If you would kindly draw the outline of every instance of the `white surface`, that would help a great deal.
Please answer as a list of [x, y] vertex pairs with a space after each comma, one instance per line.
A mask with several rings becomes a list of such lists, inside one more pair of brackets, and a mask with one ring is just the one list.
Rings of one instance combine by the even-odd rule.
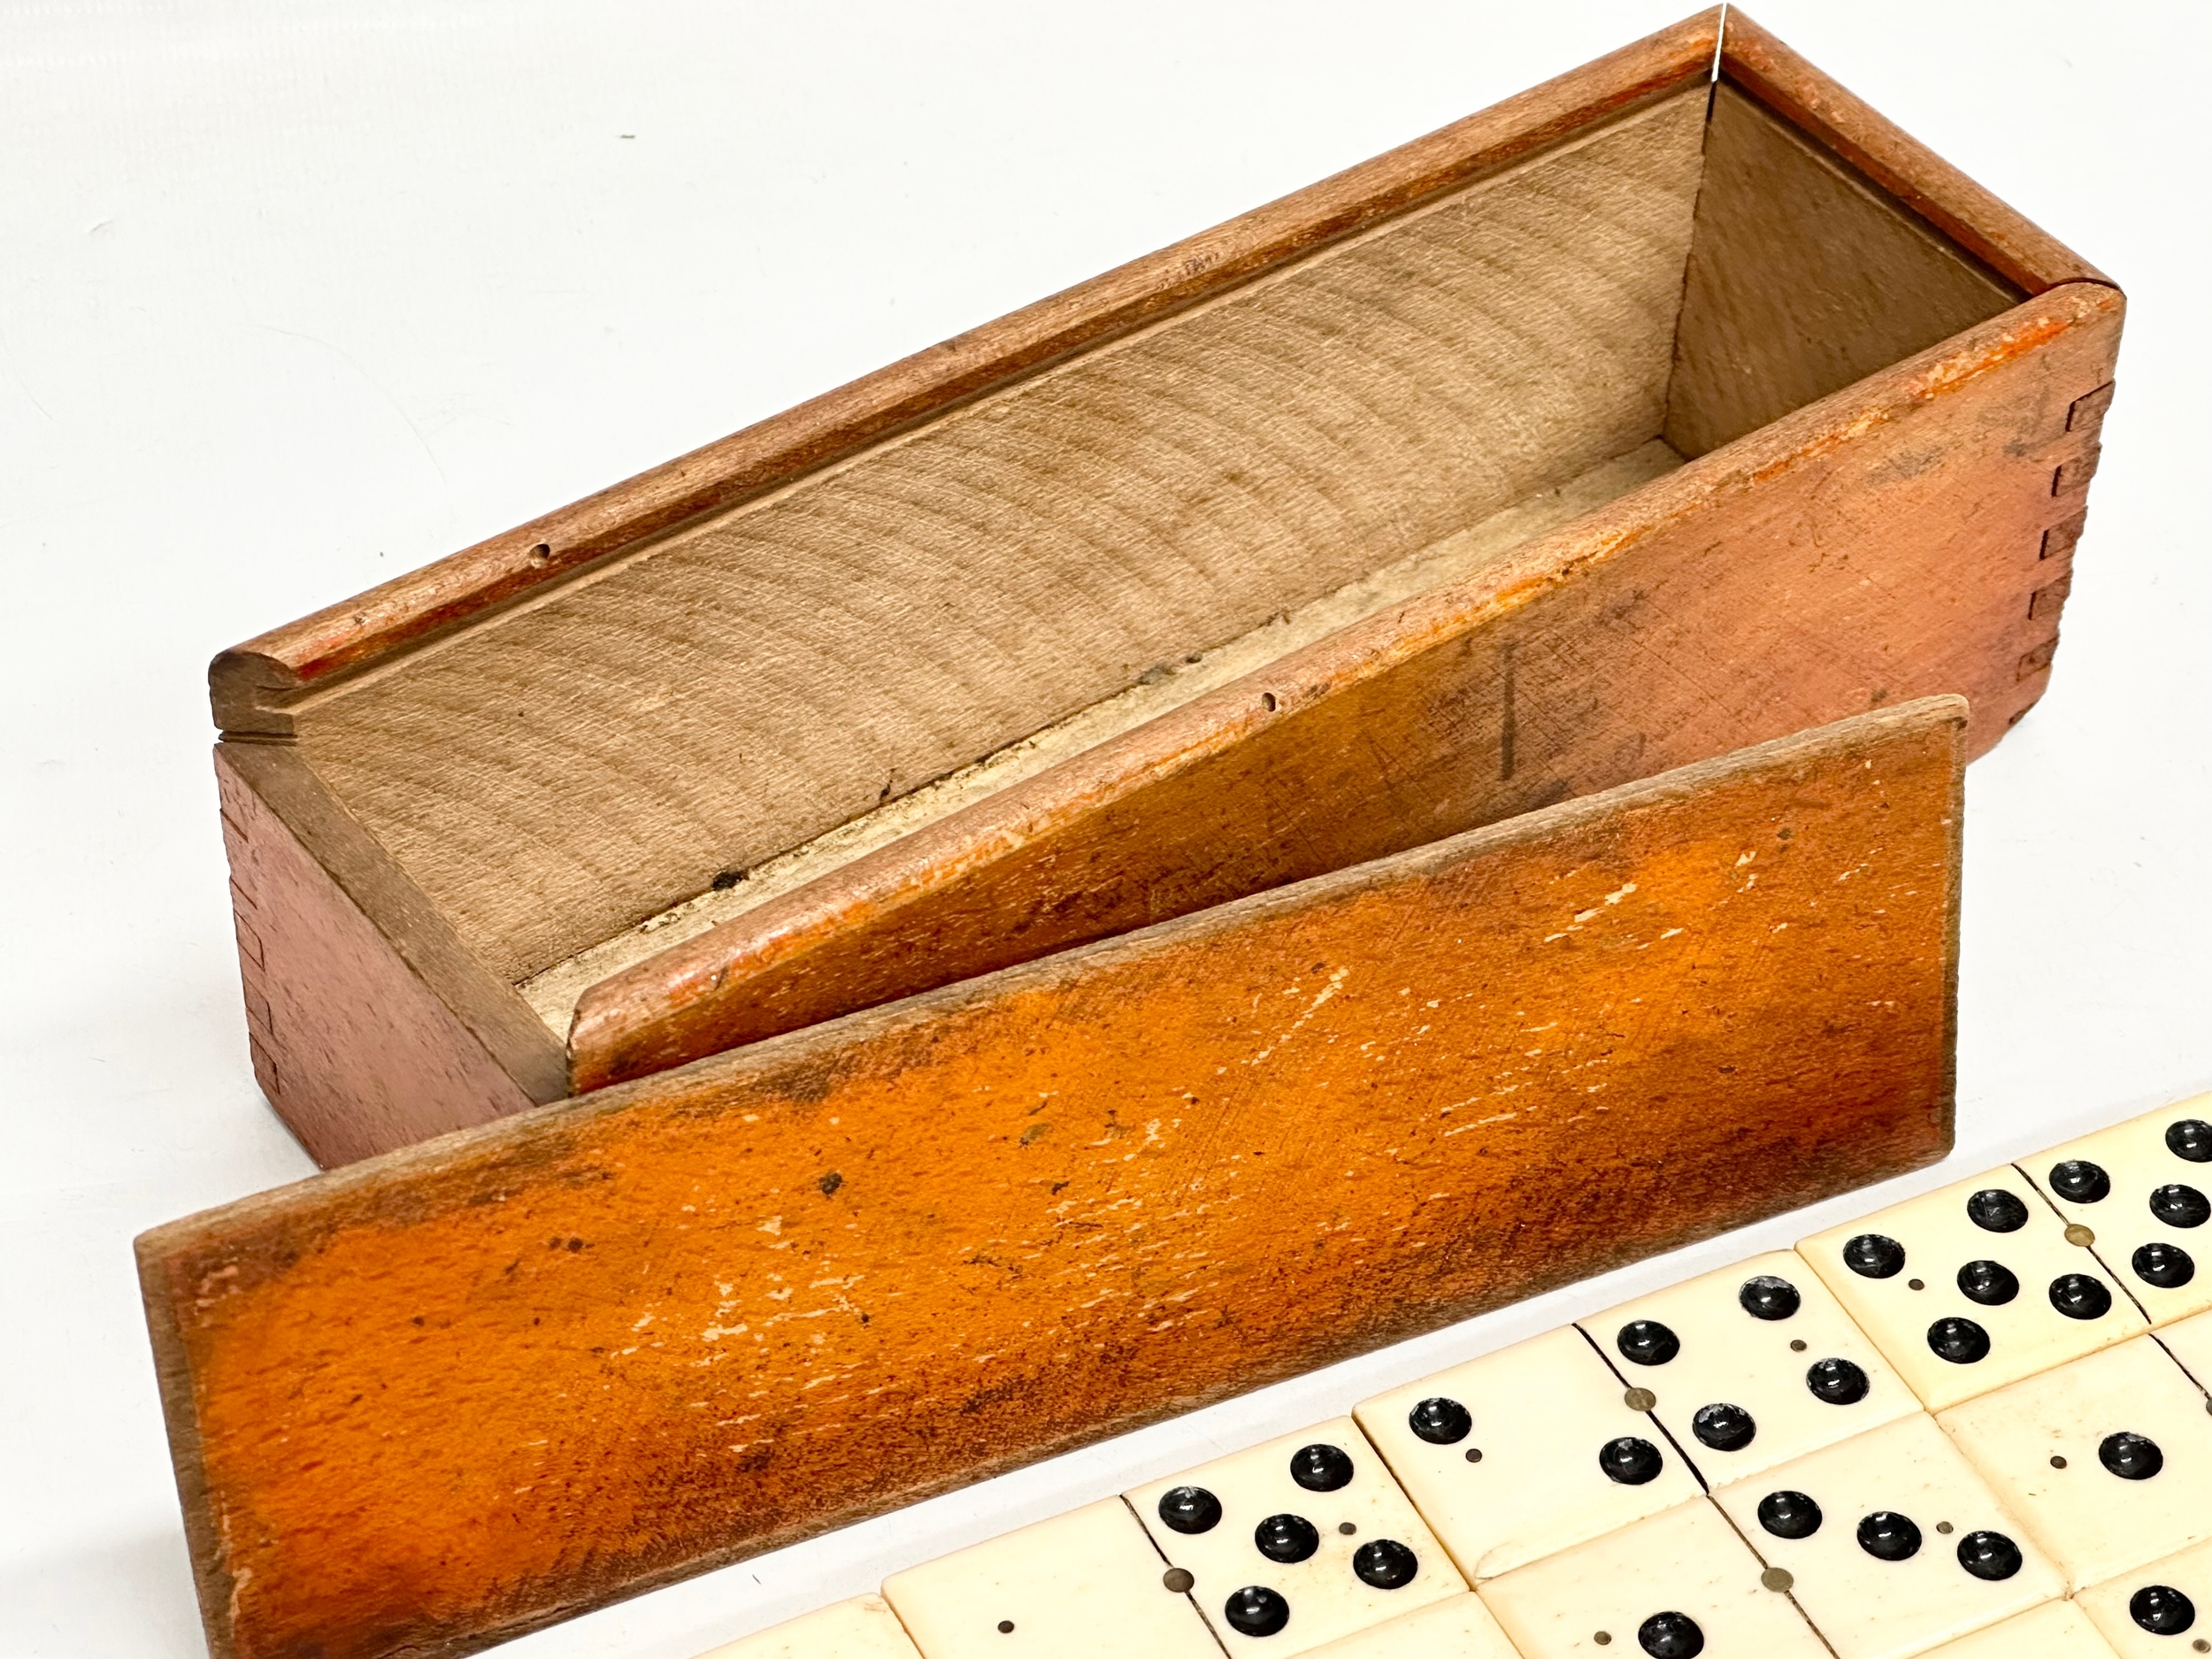
[[2157, 1338], [2200, 1387], [2212, 1391], [2212, 1310], [2157, 1331]]
[[872, 1594], [843, 1601], [802, 1616], [783, 1624], [716, 1648], [700, 1659], [920, 1659], [920, 1655], [895, 1612], [880, 1594]]
[[1486, 1608], [1474, 1593], [1463, 1593], [1312, 1651], [1307, 1659], [1519, 1659]]
[[[251, 1084], [234, 974], [201, 674], [211, 652], [1518, 90], [1691, 10], [1689, 0], [1508, 6], [1487, 0], [1116, 0], [1116, 4], [616, 4], [615, 0], [175, 0], [163, 5], [15, 0], [0, 32], [0, 554], [9, 575], [0, 788], [12, 884], [2, 1043], [11, 1092], [0, 1183], [7, 1363], [0, 1366], [0, 1651], [20, 1655], [196, 1655], [200, 1647], [127, 1244], [142, 1227], [306, 1172]], [[1958, 1158], [1888, 1193], [1832, 1203], [594, 1615], [513, 1645], [516, 1659], [676, 1659], [877, 1584], [892, 1570], [1342, 1410], [1353, 1401], [1683, 1276], [2212, 1085], [2212, 895], [2202, 858], [2212, 809], [2212, 580], [2198, 507], [2212, 420], [2203, 331], [2206, 12], [2177, 4], [2008, 0], [1765, 0], [1758, 18], [2130, 288], [2129, 337], [2052, 694], [1970, 780]]]
[[1787, 1596], [1763, 1586], [1761, 1563], [1712, 1502], [1701, 1497], [1482, 1585], [1479, 1591], [1524, 1659], [1566, 1659], [1620, 1649], [1624, 1655], [1644, 1651], [1638, 1635], [1646, 1621], [1666, 1611], [1685, 1615], [1698, 1625], [1707, 1659], [1826, 1659], [1827, 1651]]
[[[2193, 1545], [2212, 1533], [2212, 1420], [2204, 1394], [2155, 1339], [2147, 1335], [1939, 1414], [1939, 1424], [2077, 1591]], [[2107, 1436], [2130, 1432], [2150, 1439], [2164, 1456], [2159, 1473], [2143, 1479], [2124, 1479], [2104, 1468], [2098, 1452]]]
[[2053, 1601], [1978, 1633], [1931, 1651], [1924, 1659], [2115, 1659], [2112, 1651], [2085, 1614], [2072, 1601]]

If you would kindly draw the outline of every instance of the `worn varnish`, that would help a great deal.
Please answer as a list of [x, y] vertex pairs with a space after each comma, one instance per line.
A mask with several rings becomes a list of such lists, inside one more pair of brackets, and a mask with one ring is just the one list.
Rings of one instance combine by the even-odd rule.
[[1952, 697], [1878, 712], [756, 1046], [661, 1077], [455, 1135], [158, 1230], [140, 1240], [141, 1263], [213, 1646], [227, 1659], [349, 1659], [463, 1652], [640, 1589], [1934, 1159], [1947, 1146], [1964, 704]]

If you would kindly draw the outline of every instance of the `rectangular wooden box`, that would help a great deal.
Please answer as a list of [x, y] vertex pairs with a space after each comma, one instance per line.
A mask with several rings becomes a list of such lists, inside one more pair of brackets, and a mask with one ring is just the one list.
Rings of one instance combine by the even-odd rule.
[[1976, 751], [1995, 741], [2046, 685], [2120, 331], [2122, 296], [2095, 273], [1735, 14], [1712, 82], [1716, 20], [1704, 18], [525, 527], [223, 654], [212, 676], [255, 1064], [271, 1099], [319, 1162], [332, 1165], [1409, 847], [1890, 702], [1950, 691], [1972, 698]]
[[1960, 768], [2040, 695], [2117, 343], [2122, 300], [2108, 283], [1733, 13], [1694, 19], [1402, 150], [217, 659], [218, 756], [257, 1072], [329, 1176], [149, 1233], [140, 1262], [211, 1646], [251, 1659], [464, 1652], [602, 1601], [1939, 1156], [1948, 1135]]

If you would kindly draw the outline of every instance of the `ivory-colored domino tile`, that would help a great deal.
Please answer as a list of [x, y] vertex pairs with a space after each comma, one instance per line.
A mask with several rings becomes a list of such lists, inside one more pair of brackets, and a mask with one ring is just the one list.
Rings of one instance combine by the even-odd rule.
[[1519, 1659], [1493, 1616], [1474, 1593], [1461, 1593], [1310, 1651], [1308, 1659]]
[[1656, 1395], [1654, 1414], [1709, 1485], [1717, 1487], [1918, 1410], [1918, 1402], [1802, 1258], [1784, 1250], [1683, 1282], [1578, 1323], [1625, 1380]]
[[[2062, 1220], [2017, 1170], [2008, 1165], [1815, 1235], [1797, 1248], [1929, 1410], [1939, 1410], [2141, 1333], [2147, 1322], [2089, 1248], [2068, 1242]], [[2078, 1291], [2078, 1307], [2102, 1310], [2087, 1317], [2070, 1317], [2053, 1304], [2056, 1290]], [[2019, 1223], [2008, 1230], [1977, 1224], [1969, 1205], [1994, 1219]], [[2012, 1294], [2004, 1296], [2004, 1274], [2017, 1282]], [[1939, 1355], [1939, 1340], [1959, 1358]], [[1982, 1292], [1979, 1301], [1967, 1293], [1970, 1281]]]
[[1931, 1650], [1923, 1659], [2117, 1659], [2083, 1609], [2071, 1601], [2051, 1601], [1977, 1633]]
[[1760, 1563], [1711, 1502], [1699, 1498], [1484, 1583], [1478, 1591], [1523, 1659], [1567, 1659], [1571, 1655], [1633, 1655], [1671, 1649], [1640, 1637], [1655, 1620], [1689, 1621], [1701, 1647], [1682, 1639], [1687, 1633], [1676, 1622], [1677, 1652], [1698, 1652], [1703, 1659], [1828, 1659], [1824, 1648], [1788, 1595], [1766, 1587]]
[[[1625, 1388], [1579, 1333], [1571, 1327], [1550, 1332], [1366, 1401], [1356, 1408], [1356, 1417], [1463, 1574], [1479, 1582], [1683, 1502], [1701, 1491], [1694, 1474], [1650, 1417], [1624, 1404]], [[1601, 1450], [1622, 1439], [1640, 1441], [1659, 1472], [1640, 1484], [1626, 1484], [1606, 1474]], [[1465, 1410], [1470, 1426], [1460, 1438], [1431, 1441], [1414, 1433], [1409, 1416], [1426, 1401]], [[1633, 1459], [1614, 1462], [1622, 1473], [1641, 1473]]]
[[1220, 1659], [1220, 1650], [1188, 1596], [1166, 1587], [1166, 1566], [1125, 1503], [1110, 1498], [892, 1576], [882, 1592], [924, 1659]]
[[[1917, 1414], [1772, 1470], [1760, 1479], [1735, 1484], [1715, 1499], [1767, 1564], [1788, 1571], [1798, 1604], [1840, 1659], [1903, 1659], [2065, 1594], [2064, 1578], [1934, 1421]], [[1906, 1559], [1885, 1559], [1869, 1552], [1861, 1540], [1862, 1521], [1878, 1514], [1901, 1516], [1919, 1532], [1918, 1548]], [[1962, 1564], [1960, 1550], [1986, 1533], [2008, 1541], [2020, 1558], [2010, 1575], [1993, 1581], [1976, 1576]], [[1767, 1501], [1785, 1493], [1818, 1506], [1818, 1525], [1804, 1536], [1785, 1536]]]
[[2157, 1339], [2200, 1386], [2212, 1391], [2212, 1311], [2167, 1326], [2157, 1332]]
[[879, 1594], [865, 1594], [818, 1610], [771, 1629], [713, 1649], [698, 1659], [918, 1659], [918, 1651], [894, 1612]]
[[[1939, 1421], [2023, 1525], [2079, 1589], [2212, 1536], [2212, 1424], [2204, 1394], [2154, 1339], [2147, 1335], [2016, 1384], [1939, 1414]], [[2154, 1452], [2115, 1437], [2147, 1438]]]
[[[1162, 1555], [1194, 1577], [1192, 1595], [1224, 1647], [1233, 1654], [1295, 1655], [1468, 1589], [1464, 1579], [1352, 1418], [1330, 1421], [1131, 1491], [1125, 1495]], [[1171, 1494], [1194, 1488], [1217, 1504], [1217, 1517], [1201, 1530], [1181, 1531], [1167, 1523], [1163, 1506]], [[1251, 1589], [1270, 1592], [1285, 1604], [1287, 1621], [1266, 1634], [1239, 1626], [1263, 1610], [1239, 1600]], [[1256, 1534], [1270, 1521], [1288, 1523], [1275, 1541], [1311, 1549], [1302, 1559], [1271, 1558], [1260, 1549]], [[1394, 1586], [1385, 1582], [1407, 1566], [1409, 1551], [1410, 1574]]]
[[2070, 1142], [2027, 1160], [2022, 1165], [2068, 1223], [2087, 1226], [2097, 1235], [2094, 1248], [2110, 1272], [2144, 1308], [2157, 1327], [2212, 1309], [2212, 1095], [2201, 1095]]
[[2212, 1653], [2212, 1542], [2207, 1542], [2119, 1576], [2080, 1593], [2076, 1599], [2119, 1659], [2189, 1659], [2189, 1655]]

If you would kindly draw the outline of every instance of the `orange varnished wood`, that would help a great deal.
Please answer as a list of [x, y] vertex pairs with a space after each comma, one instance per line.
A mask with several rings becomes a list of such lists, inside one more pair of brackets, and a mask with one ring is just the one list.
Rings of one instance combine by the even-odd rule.
[[[1930, 1161], [1948, 1144], [1964, 705], [1954, 697], [1876, 713], [792, 1035], [645, 1081], [435, 1141], [160, 1229], [139, 1240], [141, 1267], [213, 1646], [227, 1659], [354, 1659], [463, 1653], [611, 1599]], [[1525, 739], [1533, 764], [1569, 709], [1548, 700]]]
[[569, 1047], [572, 1079], [587, 1089], [1403, 848], [1886, 703], [1952, 690], [1974, 700], [1973, 751], [1991, 746], [2046, 685], [2057, 611], [2045, 538], [2080, 510], [2061, 471], [2094, 449], [2096, 426], [2069, 411], [2110, 380], [2124, 303], [2116, 289], [2086, 281], [2058, 286], [1977, 328], [1724, 446], [1519, 552], [1476, 580], [1387, 611], [593, 987], [580, 1001]]
[[1436, 196], [1505, 170], [1594, 126], [1703, 78], [1716, 50], [1721, 12], [1716, 7], [1537, 88], [1267, 205], [946, 342], [653, 470], [220, 654], [210, 669], [217, 723], [227, 732], [277, 734], [291, 730], [284, 700], [335, 676], [378, 663], [705, 513], [729, 509], [1013, 380], [1240, 285]]

